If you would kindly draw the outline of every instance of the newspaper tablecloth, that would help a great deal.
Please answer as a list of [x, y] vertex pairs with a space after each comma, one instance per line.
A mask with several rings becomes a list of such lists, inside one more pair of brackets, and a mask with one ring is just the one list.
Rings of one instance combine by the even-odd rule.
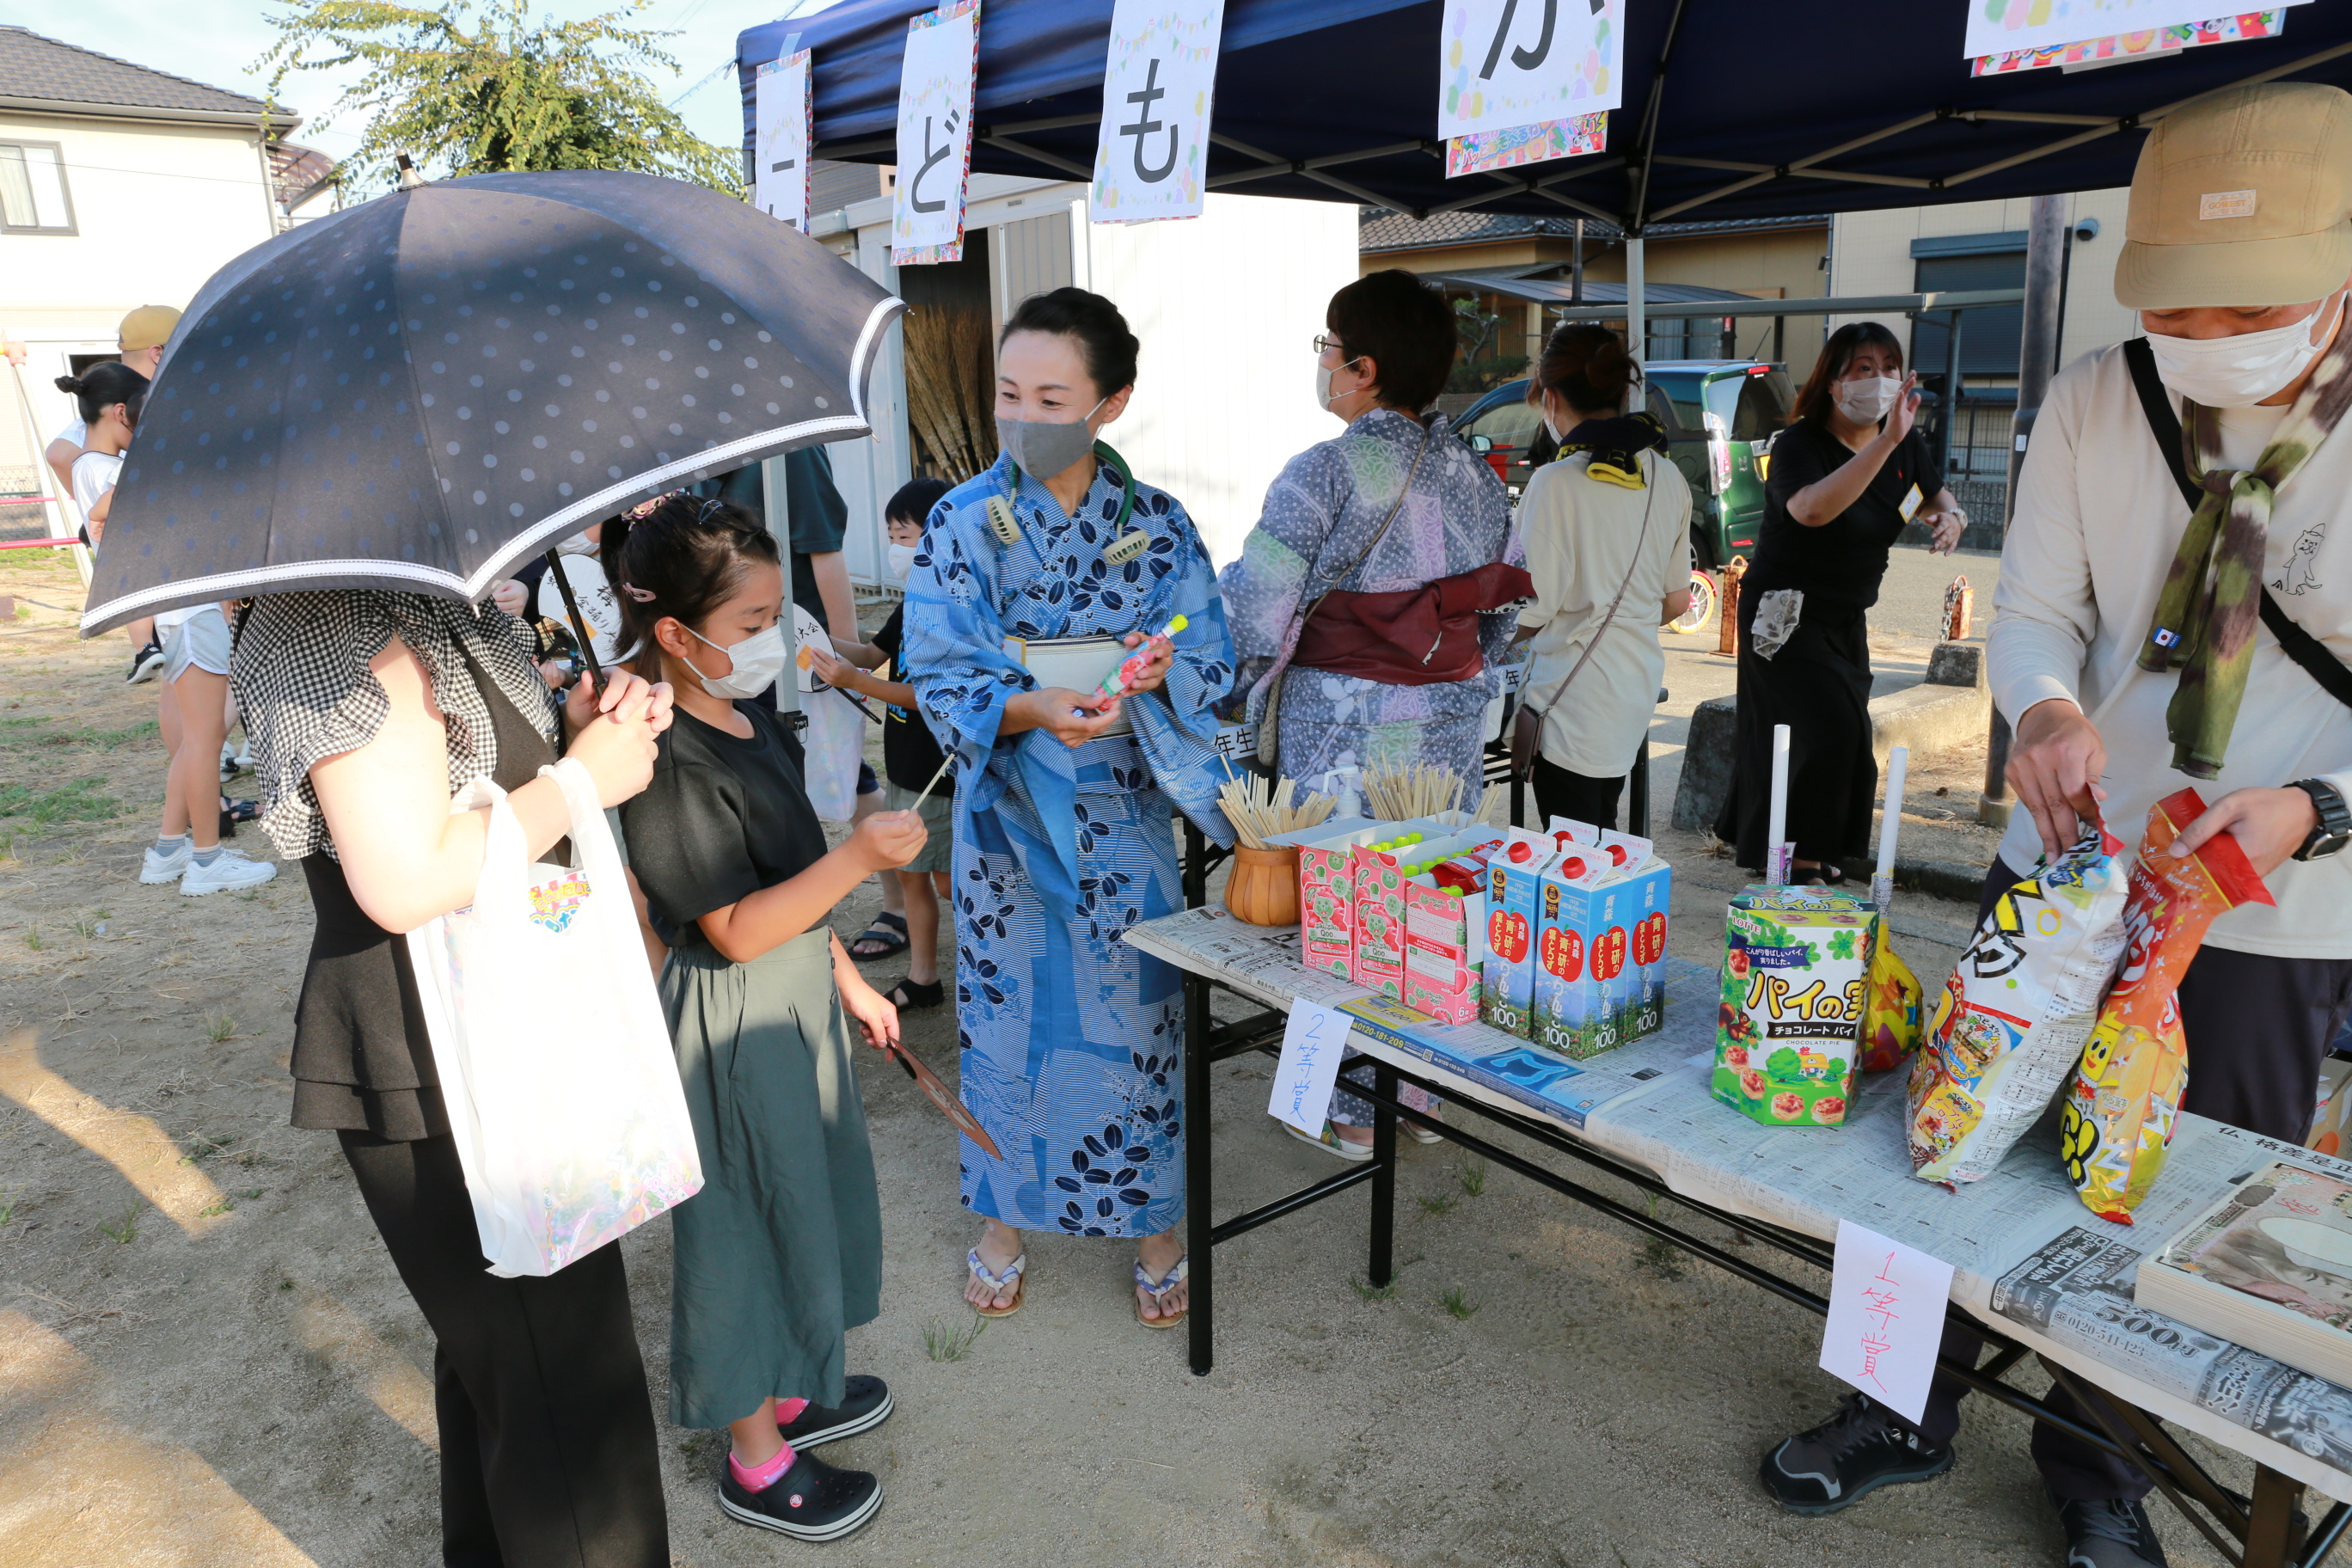
[[[2083, 1206], [2062, 1172], [2053, 1117], [2022, 1142], [1992, 1176], [1956, 1193], [1913, 1177], [1903, 1134], [1901, 1074], [1863, 1079], [1846, 1127], [1832, 1130], [1766, 1128], [1715, 1101], [1708, 1091], [1717, 1002], [1715, 973], [1685, 961], [1670, 961], [1665, 1027], [1658, 1034], [1577, 1063], [1482, 1025], [1449, 1027], [1375, 1006], [1357, 1025], [1353, 1044], [1463, 1098], [1549, 1120], [1599, 1150], [1658, 1176], [1677, 1194], [1829, 1241], [1844, 1217], [1954, 1265], [1953, 1299], [2010, 1336], [2120, 1397], [2300, 1480], [2335, 1500], [2352, 1501], [2352, 1392], [2132, 1304], [2134, 1269], [2227, 1188], [2273, 1160], [2288, 1159], [2352, 1180], [2352, 1165], [2191, 1115], [2180, 1117], [2166, 1173], [2128, 1226], [2102, 1220]], [[1362, 987], [1301, 965], [1297, 930], [1249, 927], [1216, 907], [1184, 911], [1132, 928], [1125, 939], [1146, 952], [1286, 1011], [1296, 997], [1332, 1005], [1370, 1001]]]

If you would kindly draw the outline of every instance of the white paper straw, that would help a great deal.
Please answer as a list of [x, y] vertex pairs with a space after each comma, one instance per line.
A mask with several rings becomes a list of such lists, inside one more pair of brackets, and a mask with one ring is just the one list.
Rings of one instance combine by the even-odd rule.
[[1769, 800], [1766, 878], [1768, 884], [1777, 886], [1788, 883], [1792, 848], [1785, 840], [1790, 741], [1790, 726], [1780, 724], [1773, 726], [1772, 763]]
[[1891, 749], [1876, 866], [1872, 882], [1872, 899], [1878, 910], [1884, 914], [1891, 909], [1892, 881], [1905, 791], [1907, 764], [1907, 747], [1899, 745]]
[[910, 811], [918, 810], [941, 779], [947, 775], [959, 753], [950, 751], [944, 759], [940, 768], [910, 805], [907, 809]]

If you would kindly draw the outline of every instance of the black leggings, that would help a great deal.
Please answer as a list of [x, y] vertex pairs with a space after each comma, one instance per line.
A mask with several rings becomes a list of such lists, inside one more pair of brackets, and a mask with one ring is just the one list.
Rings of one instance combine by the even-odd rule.
[[1601, 779], [1580, 774], [1550, 763], [1539, 754], [1531, 759], [1530, 780], [1537, 807], [1546, 824], [1555, 816], [1612, 830], [1617, 826], [1618, 808], [1627, 775]]
[[655, 1429], [619, 1247], [611, 1244], [551, 1276], [499, 1279], [488, 1272], [455, 1144], [446, 1137], [397, 1142], [347, 1130], [337, 1134], [367, 1206], [405, 1285], [436, 1335], [435, 1388], [442, 1469], [443, 1562], [450, 1568], [667, 1568], [671, 1560]]

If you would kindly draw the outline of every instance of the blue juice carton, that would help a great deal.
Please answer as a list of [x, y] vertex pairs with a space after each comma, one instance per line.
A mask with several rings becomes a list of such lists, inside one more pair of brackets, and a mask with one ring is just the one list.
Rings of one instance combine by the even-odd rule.
[[1538, 879], [1532, 1037], [1537, 1043], [1576, 1060], [1616, 1047], [1664, 1026], [1664, 963], [1672, 869], [1654, 855], [1647, 841], [1628, 835], [1589, 829], [1594, 842], [1571, 841]]
[[1559, 847], [1549, 836], [1514, 826], [1507, 831], [1504, 846], [1488, 862], [1487, 931], [1480, 989], [1479, 1017], [1486, 1025], [1522, 1038], [1531, 1037], [1540, 877], [1559, 857]]

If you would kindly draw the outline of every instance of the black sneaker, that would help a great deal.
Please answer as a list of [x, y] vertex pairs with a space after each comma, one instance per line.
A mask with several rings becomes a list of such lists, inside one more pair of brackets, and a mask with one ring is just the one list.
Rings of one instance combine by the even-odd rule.
[[2146, 1510], [2137, 1500], [2069, 1500], [2053, 1498], [2067, 1540], [2066, 1568], [2167, 1568], [2167, 1561]]
[[884, 1381], [877, 1377], [860, 1374], [846, 1378], [843, 1405], [835, 1408], [808, 1405], [792, 1423], [778, 1423], [782, 1438], [799, 1452], [872, 1429], [886, 1421], [894, 1412], [894, 1401]]
[[877, 1479], [869, 1473], [834, 1468], [812, 1456], [796, 1452], [793, 1463], [778, 1479], [761, 1490], [752, 1491], [739, 1484], [730, 1465], [721, 1469], [721, 1506], [726, 1512], [739, 1521], [803, 1541], [821, 1542], [844, 1538], [865, 1525], [878, 1510], [882, 1500]]
[[124, 679], [126, 684], [137, 684], [153, 679], [162, 670], [165, 662], [163, 651], [159, 643], [151, 640], [134, 655]]
[[1949, 1469], [1956, 1456], [1952, 1447], [1932, 1447], [1890, 1412], [1862, 1394], [1845, 1394], [1839, 1414], [1825, 1424], [1786, 1439], [1765, 1457], [1759, 1470], [1761, 1482], [1783, 1510], [1812, 1516], [1838, 1511], [1883, 1486], [1925, 1480]]

